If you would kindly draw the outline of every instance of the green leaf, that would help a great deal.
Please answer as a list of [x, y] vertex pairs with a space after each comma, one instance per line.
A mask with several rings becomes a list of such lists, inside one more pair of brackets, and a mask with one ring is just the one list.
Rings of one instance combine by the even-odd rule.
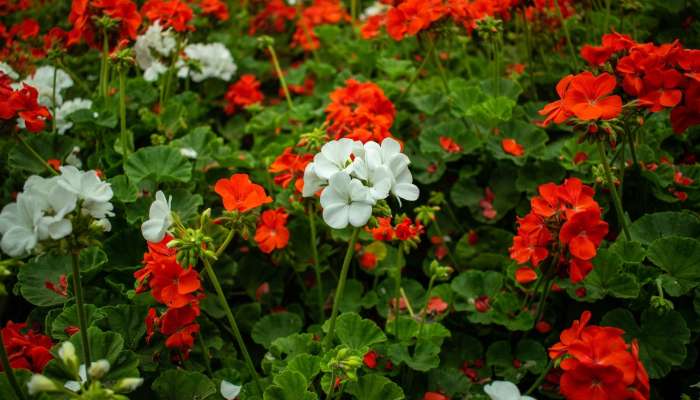
[[47, 285], [52, 285], [60, 291], [61, 287], [61, 276], [66, 284], [72, 271], [72, 262], [70, 256], [58, 256], [47, 254], [36, 258], [19, 269], [18, 279], [22, 296], [28, 301], [36, 306], [45, 307], [62, 304], [66, 302], [68, 298], [48, 288]]
[[308, 354], [299, 354], [289, 360], [286, 369], [291, 371], [295, 371], [301, 373], [305, 377], [307, 381], [313, 380], [316, 375], [321, 371], [321, 364], [320, 366], [321, 359], [320, 357]]
[[[77, 305], [74, 304], [65, 308], [53, 321], [51, 327], [51, 337], [61, 340], [66, 340], [70, 337], [66, 332], [66, 330], [69, 326], [75, 328], [80, 326], [77, 311]], [[88, 326], [92, 326], [96, 324], [101, 320], [106, 317], [105, 311], [92, 304], [85, 304], [85, 312]]]
[[177, 213], [183, 221], [187, 221], [198, 215], [198, 209], [203, 203], [203, 199], [201, 195], [197, 194], [193, 194], [189, 191], [184, 189], [177, 189], [171, 193], [172, 197], [172, 210]]
[[[421, 152], [425, 154], [434, 153], [439, 154], [445, 159], [449, 161], [455, 160], [462, 154], [468, 154], [473, 152], [482, 144], [472, 131], [468, 130], [461, 121], [453, 120], [449, 120], [435, 124], [431, 124], [424, 128], [418, 138], [420, 146]], [[460, 146], [461, 150], [457, 153], [448, 153], [440, 144], [440, 137], [449, 138], [453, 140]]]
[[138, 187], [134, 183], [130, 181], [126, 175], [118, 175], [114, 177], [109, 179], [108, 181], [110, 184], [114, 194], [114, 198], [123, 203], [130, 203], [136, 201], [138, 194]]
[[403, 400], [405, 396], [401, 388], [395, 383], [389, 379], [383, 376], [375, 374], [361, 376], [357, 382], [351, 382], [347, 384], [345, 391], [349, 393], [359, 400]]
[[633, 314], [627, 310], [618, 308], [609, 312], [602, 317], [601, 325], [617, 326], [625, 331], [625, 339], [629, 341], [634, 339], [638, 340], [640, 359], [644, 364], [651, 378], [655, 379], [663, 377], [669, 373], [672, 367], [681, 365], [686, 357], [686, 346], [690, 339], [690, 332], [682, 315], [678, 312], [672, 310], [662, 315], [656, 315], [653, 311], [647, 310], [642, 313], [640, 325], [638, 325]]
[[[341, 343], [353, 349], [365, 351], [375, 344], [383, 342], [387, 340], [386, 336], [378, 326], [372, 321], [367, 319], [363, 319], [358, 313], [343, 313], [336, 319], [336, 335]], [[329, 322], [324, 325], [324, 330], [328, 330]]]
[[451, 286], [452, 290], [457, 294], [467, 300], [471, 300], [484, 295], [493, 296], [500, 290], [503, 285], [503, 275], [494, 271], [486, 271], [470, 270], [461, 273], [452, 281]]
[[681, 289], [681, 293], [677, 293], [676, 295], [684, 294], [700, 284], [700, 250], [700, 241], [689, 238], [683, 238], [675, 236], [670, 236], [655, 240], [649, 247], [647, 256], [652, 262], [666, 272], [668, 276], [677, 282]]
[[252, 340], [268, 349], [273, 341], [278, 338], [285, 337], [300, 331], [303, 325], [300, 317], [296, 314], [287, 312], [270, 314], [263, 317], [254, 324], [251, 334]]
[[[43, 160], [54, 159], [64, 160], [69, 155], [73, 148], [75, 143], [73, 139], [67, 135], [62, 135], [54, 136], [44, 133], [42, 134], [24, 136], [27, 143]], [[21, 143], [17, 143], [7, 154], [7, 163], [4, 168], [26, 171], [37, 174], [42, 174], [47, 172], [46, 166]]]
[[[524, 339], [518, 342], [514, 353], [508, 341], [498, 341], [491, 344], [488, 349], [486, 355], [486, 361], [488, 365], [495, 368], [496, 375], [510, 381], [517, 383], [529, 372], [537, 374], [544, 370], [548, 362], [548, 358], [545, 349], [539, 342], [529, 339]], [[514, 365], [514, 360], [520, 361], [520, 367], [516, 368]]]
[[388, 349], [387, 354], [395, 364], [404, 363], [414, 370], [426, 372], [438, 367], [440, 363], [439, 353], [441, 348], [430, 340], [419, 339], [411, 352], [407, 345], [397, 344], [390, 345]]
[[[3, 396], [3, 400], [22, 400], [18, 398], [5, 373], [0, 371], [0, 392]], [[30, 397], [27, 392], [27, 382], [31, 379], [32, 373], [31, 371], [24, 369], [14, 369], [14, 373], [15, 377], [19, 384], [21, 390], [23, 394], [23, 399], [29, 399]]]
[[383, 57], [377, 60], [377, 68], [388, 75], [389, 79], [395, 80], [401, 77], [412, 75], [415, 73], [415, 68], [410, 60], [399, 60], [392, 58], [385, 58]]
[[188, 371], [180, 369], [171, 369], [160, 375], [152, 384], [152, 388], [161, 400], [202, 400], [212, 395], [217, 393], [215, 385], [208, 377], [201, 373]]
[[646, 256], [646, 252], [641, 243], [634, 241], [627, 241], [621, 238], [609, 247], [609, 250], [619, 255], [624, 263], [635, 264], [641, 263]]
[[662, 212], [646, 215], [633, 222], [630, 228], [632, 239], [646, 245], [650, 244], [657, 239], [669, 236], [675, 236], [695, 238], [700, 237], [700, 219], [695, 214], [685, 211], [681, 212]]
[[140, 340], [146, 333], [146, 328], [144, 322], [147, 312], [147, 307], [139, 305], [119, 304], [120, 305], [102, 307], [102, 311], [105, 313], [107, 318], [101, 322], [107, 325], [109, 329], [118, 333], [123, 337], [126, 347], [133, 349], [137, 347]]
[[409, 100], [419, 111], [429, 116], [435, 115], [439, 111], [447, 105], [447, 99], [442, 92], [433, 92], [431, 93], [423, 94], [419, 95], [411, 96]]
[[313, 400], [318, 398], [316, 394], [312, 393], [307, 390], [308, 382], [302, 373], [289, 370], [285, 370], [273, 378], [273, 385], [268, 387], [264, 393], [263, 400]]
[[600, 249], [596, 257], [593, 261], [594, 268], [583, 281], [586, 289], [586, 300], [597, 300], [609, 295], [620, 298], [636, 298], [639, 293], [640, 286], [636, 278], [633, 274], [623, 272], [622, 268], [623, 264], [623, 260], [618, 254], [606, 249]]
[[284, 353], [290, 358], [300, 354], [316, 353], [315, 349], [320, 347], [319, 342], [314, 340], [312, 334], [308, 333], [304, 333], [302, 334], [293, 334], [288, 336], [275, 339], [272, 343], [270, 348], [270, 352], [277, 357], [281, 357]]
[[191, 164], [174, 148], [163, 146], [157, 146], [142, 148], [130, 155], [124, 167], [126, 174], [133, 183], [138, 183], [145, 179], [151, 179], [158, 183], [173, 182], [187, 182], [191, 179], [192, 168]]

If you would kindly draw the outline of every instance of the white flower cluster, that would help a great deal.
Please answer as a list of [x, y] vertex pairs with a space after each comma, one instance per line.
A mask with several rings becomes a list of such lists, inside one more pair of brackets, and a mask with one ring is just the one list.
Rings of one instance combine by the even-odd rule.
[[320, 199], [324, 221], [334, 229], [343, 229], [349, 224], [356, 227], [364, 226], [371, 216], [373, 207], [377, 201], [385, 199], [392, 193], [400, 203], [401, 199], [415, 201], [419, 195], [419, 188], [412, 183], [412, 176], [408, 167], [411, 160], [401, 152], [401, 144], [392, 138], [386, 138], [379, 144], [373, 141], [365, 143], [348, 139], [335, 140], [326, 143], [305, 170], [303, 196], [308, 197], [313, 196], [319, 189], [323, 188]]
[[[22, 83], [29, 85], [37, 89], [38, 93], [38, 103], [48, 108], [53, 114], [54, 82], [54, 73], [55, 73], [56, 83], [55, 87], [56, 113], [55, 117], [57, 126], [58, 133], [62, 135], [74, 125], [66, 119], [69, 115], [79, 110], [92, 108], [92, 100], [78, 98], [70, 100], [64, 102], [63, 91], [73, 86], [74, 82], [66, 72], [49, 65], [39, 67], [32, 75], [21, 82], [13, 85], [15, 89], [20, 88]], [[25, 122], [20, 117], [18, 121], [19, 128], [25, 128]]]
[[532, 397], [523, 394], [522, 396], [518, 388], [514, 383], [506, 381], [493, 381], [493, 382], [484, 386], [484, 392], [489, 396], [491, 400], [537, 400]]
[[[230, 80], [233, 75], [236, 71], [237, 67], [229, 50], [221, 43], [215, 43], [205, 44], [197, 43], [186, 46], [184, 50], [188, 62], [181, 60], [177, 62], [178, 73], [178, 77], [183, 78], [189, 77], [195, 82], [200, 82], [210, 78], [216, 78], [226, 81]], [[196, 65], [196, 69], [191, 67], [192, 61]]]
[[165, 57], [169, 57], [176, 46], [175, 35], [171, 29], [164, 30], [160, 25], [157, 21], [147, 29], [145, 33], [137, 37], [134, 46], [135, 58], [138, 65], [144, 72], [143, 76], [146, 81], [153, 82], [157, 80], [159, 76], [167, 71], [167, 65], [161, 60]]
[[100, 180], [95, 171], [81, 171], [72, 166], [62, 166], [60, 175], [49, 178], [30, 176], [25, 183], [23, 192], [18, 194], [16, 201], [5, 206], [0, 213], [0, 233], [2, 237], [0, 244], [2, 251], [13, 257], [22, 256], [32, 251], [40, 241], [49, 239], [58, 240], [72, 233], [73, 227], [69, 215], [76, 209], [79, 201], [81, 206], [81, 215], [91, 215], [106, 232], [112, 228], [107, 217], [113, 216], [113, 206], [110, 202], [113, 194], [110, 184]]

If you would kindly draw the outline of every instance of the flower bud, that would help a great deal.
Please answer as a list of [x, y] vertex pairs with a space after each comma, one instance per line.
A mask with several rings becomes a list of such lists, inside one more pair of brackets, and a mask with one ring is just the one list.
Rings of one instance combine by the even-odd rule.
[[110, 363], [105, 359], [101, 359], [91, 363], [88, 373], [91, 377], [98, 380], [108, 373], [110, 369]]
[[34, 374], [31, 378], [27, 383], [28, 393], [32, 396], [38, 393], [43, 392], [47, 392], [56, 391], [60, 388], [51, 380], [45, 376], [40, 374]]
[[143, 378], [126, 378], [119, 380], [113, 388], [114, 391], [118, 393], [127, 393], [133, 391], [143, 384], [144, 381]]
[[76, 373], [78, 369], [79, 364], [79, 360], [76, 354], [74, 345], [70, 342], [67, 341], [62, 343], [61, 347], [59, 348], [58, 353], [59, 357], [72, 373]]

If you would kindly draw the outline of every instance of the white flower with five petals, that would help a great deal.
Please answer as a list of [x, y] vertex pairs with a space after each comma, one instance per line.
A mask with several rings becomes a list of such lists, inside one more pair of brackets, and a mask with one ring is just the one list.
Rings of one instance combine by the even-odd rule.
[[171, 208], [172, 196], [169, 196], [167, 199], [162, 191], [158, 191], [155, 196], [156, 200], [151, 205], [149, 211], [149, 219], [142, 224], [141, 229], [144, 238], [149, 242], [156, 243], [162, 241], [166, 234], [172, 223]]
[[323, 217], [326, 223], [331, 227], [335, 229], [340, 229], [345, 228], [349, 224], [355, 227], [360, 227], [365, 225], [371, 216], [374, 202], [370, 195], [369, 190], [361, 181], [355, 178], [351, 178], [349, 174], [341, 171], [332, 176], [329, 181], [329, 186], [324, 189], [321, 195], [320, 201], [323, 208]]
[[75, 194], [82, 202], [82, 211], [97, 219], [101, 219], [107, 216], [113, 216], [113, 206], [110, 202], [113, 196], [113, 192], [109, 183], [102, 181], [94, 170], [87, 171], [83, 172], [72, 166], [61, 166], [61, 174], [58, 180], [58, 184], [70, 192]]

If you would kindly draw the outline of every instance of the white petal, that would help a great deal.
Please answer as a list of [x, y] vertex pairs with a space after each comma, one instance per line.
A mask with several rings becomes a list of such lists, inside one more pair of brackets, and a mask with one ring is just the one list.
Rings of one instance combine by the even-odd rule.
[[372, 213], [372, 206], [366, 203], [360, 202], [353, 202], [349, 207], [349, 223], [356, 227], [361, 227], [366, 225]]
[[323, 217], [325, 222], [332, 228], [336, 229], [340, 229], [344, 228], [348, 225], [349, 217], [349, 211], [350, 207], [345, 204], [333, 204], [323, 209]]
[[70, 220], [62, 219], [52, 223], [48, 225], [48, 233], [53, 240], [58, 240], [69, 235], [72, 231], [72, 224]]
[[503, 381], [495, 381], [492, 383], [484, 386], [484, 392], [493, 400], [520, 400], [520, 392], [517, 386], [511, 382]]
[[142, 224], [141, 229], [143, 237], [148, 241], [153, 243], [157, 243], [163, 240], [167, 228], [164, 223], [164, 220], [153, 219], [149, 219]]
[[25, 227], [19, 226], [15, 226], [11, 228], [4, 234], [0, 243], [0, 247], [8, 256], [15, 257], [21, 256], [32, 250], [36, 245], [38, 241], [37, 235], [33, 230], [29, 230]]
[[303, 179], [304, 185], [302, 192], [303, 197], [310, 197], [314, 195], [323, 185], [328, 184], [326, 180], [322, 179], [316, 174], [315, 169], [315, 164], [311, 163], [307, 165], [305, 170]]
[[223, 397], [227, 400], [232, 400], [236, 398], [239, 394], [241, 390], [242, 386], [235, 385], [232, 383], [222, 379], [220, 386], [220, 392]]
[[414, 201], [418, 199], [419, 195], [419, 189], [416, 185], [408, 183], [397, 183], [392, 190], [393, 194], [399, 198], [404, 199], [410, 201]]

